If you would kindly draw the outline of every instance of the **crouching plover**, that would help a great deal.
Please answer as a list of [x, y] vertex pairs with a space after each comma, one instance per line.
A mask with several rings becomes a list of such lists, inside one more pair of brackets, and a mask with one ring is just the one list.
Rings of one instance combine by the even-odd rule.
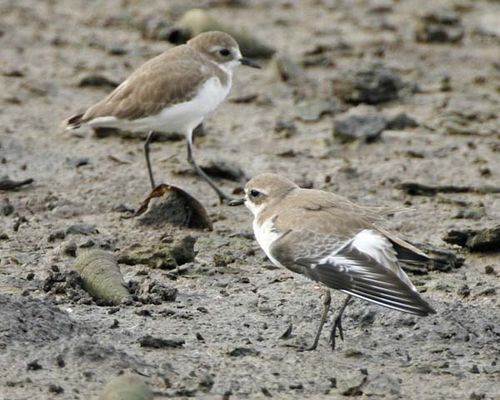
[[[279, 175], [266, 173], [252, 179], [245, 185], [245, 198], [228, 203], [234, 205], [245, 204], [254, 214], [253, 228], [257, 241], [271, 261], [278, 266], [284, 267], [322, 283], [329, 288], [338, 289], [348, 295], [335, 319], [330, 338], [331, 346], [335, 348], [336, 329], [343, 340], [341, 320], [342, 314], [353, 296], [396, 310], [420, 316], [436, 313], [434, 309], [421, 297], [400, 265], [429, 262], [429, 258], [420, 250], [376, 225], [379, 218], [371, 209], [357, 205], [342, 197], [325, 191], [299, 188], [295, 183]], [[330, 294], [326, 289], [323, 311], [319, 328], [310, 351], [316, 348], [330, 305]]]
[[261, 68], [252, 61], [242, 56], [236, 41], [229, 34], [214, 31], [200, 34], [183, 45], [168, 50], [144, 64], [136, 70], [108, 96], [88, 109], [85, 113], [70, 117], [66, 122], [69, 129], [75, 129], [83, 125], [95, 128], [114, 128], [132, 131], [149, 131], [144, 147], [149, 177], [153, 189], [156, 187], [149, 157], [149, 146], [155, 131], [168, 132], [182, 132], [186, 134], [188, 160], [198, 174], [215, 190], [221, 201], [228, 198], [197, 164], [193, 156], [192, 144], [193, 140], [192, 135], [193, 131], [209, 113], [216, 109], [228, 94], [231, 88], [233, 69], [240, 65]]

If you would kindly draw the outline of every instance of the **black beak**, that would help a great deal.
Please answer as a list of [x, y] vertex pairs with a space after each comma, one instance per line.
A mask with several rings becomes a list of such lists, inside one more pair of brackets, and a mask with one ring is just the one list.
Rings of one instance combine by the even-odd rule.
[[244, 57], [243, 57], [238, 60], [240, 61], [242, 65], [248, 66], [254, 68], [261, 69], [261, 66], [252, 60]]
[[230, 206], [239, 206], [244, 204], [245, 202], [245, 198], [242, 198], [238, 199], [232, 200], [227, 204]]

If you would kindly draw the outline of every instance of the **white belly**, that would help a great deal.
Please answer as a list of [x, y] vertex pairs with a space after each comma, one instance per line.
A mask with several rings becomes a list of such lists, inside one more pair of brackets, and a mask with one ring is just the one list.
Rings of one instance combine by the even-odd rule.
[[208, 114], [216, 109], [219, 104], [223, 101], [229, 92], [231, 87], [231, 79], [229, 79], [228, 84], [224, 87], [217, 77], [212, 77], [205, 82], [195, 97], [189, 101], [170, 106], [162, 110], [159, 114], [135, 120], [120, 120], [114, 117], [99, 117], [88, 122], [87, 125], [94, 127], [111, 127], [131, 131], [148, 131], [150, 130], [162, 132], [180, 132], [187, 133], [199, 125]]
[[253, 228], [256, 239], [259, 244], [264, 251], [268, 258], [276, 265], [280, 267], [285, 267], [272, 256], [270, 251], [272, 244], [282, 235], [274, 229], [274, 225], [271, 218], [269, 218], [260, 226], [256, 224], [256, 219], [254, 219], [253, 224]]

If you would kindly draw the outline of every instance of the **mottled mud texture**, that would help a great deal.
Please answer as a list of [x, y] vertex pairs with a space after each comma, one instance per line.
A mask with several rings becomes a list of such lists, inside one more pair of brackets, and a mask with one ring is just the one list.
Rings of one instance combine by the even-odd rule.
[[[288, 0], [241, 1], [5, 0], [0, 2], [0, 351], [0, 399], [97, 399], [111, 380], [121, 374], [138, 374], [158, 398], [315, 398], [498, 399], [500, 374], [498, 345], [500, 338], [498, 229], [500, 217], [500, 66], [498, 57], [500, 4], [494, 1]], [[335, 353], [330, 352], [325, 331], [316, 352], [301, 352], [296, 348], [312, 343], [321, 311], [321, 290], [314, 283], [272, 266], [254, 240], [249, 211], [220, 205], [212, 190], [194, 174], [186, 160], [185, 143], [174, 134], [152, 144], [152, 158], [158, 180], [181, 187], [205, 205], [213, 231], [142, 223], [131, 216], [150, 192], [141, 139], [108, 133], [99, 137], [85, 132], [61, 132], [60, 122], [99, 100], [144, 61], [170, 47], [167, 32], [187, 10], [204, 7], [222, 23], [242, 28], [276, 51], [277, 60], [261, 60], [264, 70], [238, 69], [230, 97], [206, 122], [194, 145], [201, 166], [219, 165], [246, 178], [265, 171], [282, 173], [302, 185], [337, 192], [363, 204], [409, 209], [387, 218], [387, 228], [416, 243], [430, 245], [445, 262], [453, 252], [464, 259], [449, 268], [440, 261], [429, 270], [410, 271], [412, 281], [436, 309], [438, 314], [421, 319], [356, 301], [346, 311], [344, 323], [345, 342], [338, 340]], [[117, 306], [98, 305], [82, 288], [82, 280], [72, 268], [77, 254], [92, 248], [101, 248], [117, 259], [131, 298]], [[381, 121], [373, 141], [355, 132], [346, 141], [334, 137], [334, 120], [352, 113]], [[242, 183], [213, 169], [224, 191], [240, 196]], [[145, 35], [144, 26], [155, 26], [164, 33]], [[333, 301], [338, 307], [344, 295], [334, 292]]]

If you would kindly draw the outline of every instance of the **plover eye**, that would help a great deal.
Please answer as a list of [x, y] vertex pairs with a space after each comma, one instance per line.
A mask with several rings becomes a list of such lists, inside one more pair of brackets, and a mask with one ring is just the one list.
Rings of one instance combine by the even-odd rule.
[[229, 56], [232, 53], [227, 49], [221, 49], [219, 52], [219, 54], [225, 57]]
[[249, 194], [250, 194], [251, 197], [257, 197], [262, 194], [260, 193], [262, 192], [257, 191], [259, 190], [252, 189]]

